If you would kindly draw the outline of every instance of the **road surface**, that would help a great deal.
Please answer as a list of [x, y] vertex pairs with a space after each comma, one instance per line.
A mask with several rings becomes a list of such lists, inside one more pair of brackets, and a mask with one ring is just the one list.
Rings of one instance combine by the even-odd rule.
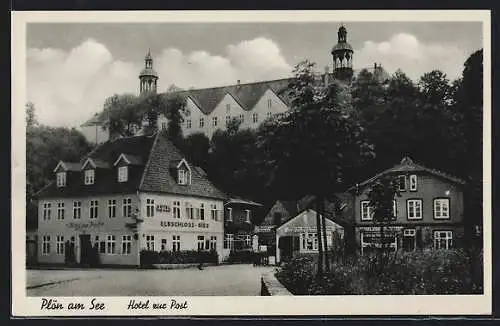
[[27, 296], [34, 296], [256, 296], [260, 295], [260, 278], [262, 274], [272, 271], [275, 267], [263, 266], [256, 266], [246, 265], [226, 265], [205, 267], [204, 271], [195, 268], [171, 270], [117, 270], [101, 269], [79, 270], [27, 270]]

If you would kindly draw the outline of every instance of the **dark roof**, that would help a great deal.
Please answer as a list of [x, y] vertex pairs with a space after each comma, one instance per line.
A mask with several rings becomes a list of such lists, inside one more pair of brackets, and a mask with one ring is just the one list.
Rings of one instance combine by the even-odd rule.
[[[394, 173], [418, 172], [422, 172], [427, 173], [432, 175], [452, 182], [461, 185], [465, 184], [465, 182], [459, 178], [450, 175], [444, 172], [429, 168], [425, 167], [422, 165], [415, 163], [412, 159], [407, 156], [405, 156], [400, 163], [396, 165], [389, 169], [383, 171], [379, 173], [373, 177], [362, 182], [357, 185], [362, 188], [370, 184], [382, 176], [387, 174]], [[349, 190], [355, 190], [356, 184], [348, 189]]]
[[347, 42], [339, 42], [331, 49], [332, 54], [337, 51], [347, 50], [352, 51], [353, 51], [353, 49], [351, 45]]
[[95, 185], [84, 185], [82, 175], [75, 173], [74, 178], [68, 177], [67, 186], [58, 188], [54, 181], [37, 193], [37, 198], [62, 197], [75, 197], [121, 193], [129, 193], [139, 191], [177, 194], [182, 195], [226, 199], [226, 195], [213, 186], [201, 169], [191, 166], [192, 176], [192, 183], [188, 185], [179, 185], [176, 181], [176, 175], [171, 163], [180, 161], [183, 157], [177, 148], [163, 135], [159, 134], [153, 136], [137, 136], [117, 139], [108, 141], [99, 146], [85, 158], [81, 160], [83, 161], [89, 158], [111, 167], [122, 153], [126, 153], [127, 157], [137, 162], [146, 162], [146, 165], [136, 165], [129, 173], [127, 182], [121, 183], [117, 181], [116, 168], [102, 168], [96, 170]]
[[[58, 167], [60, 163], [63, 167], [65, 171], [80, 171], [82, 167], [82, 165], [81, 163], [77, 163], [62, 161], [61, 160], [58, 164]], [[57, 169], [57, 166], [56, 167]]]
[[255, 206], [262, 207], [262, 204], [255, 202], [251, 200], [241, 198], [237, 197], [232, 197], [224, 204], [239, 204]]
[[179, 94], [189, 98], [198, 106], [203, 113], [210, 114], [227, 94], [230, 94], [241, 107], [246, 111], [253, 109], [256, 104], [268, 89], [272, 90], [286, 105], [290, 105], [290, 100], [286, 95], [284, 91], [289, 84], [290, 78], [276, 80], [255, 82], [254, 83], [238, 84], [218, 87], [180, 91]]
[[191, 167], [191, 184], [185, 185], [179, 185], [176, 180], [175, 170], [172, 167], [172, 163], [181, 161], [183, 156], [175, 146], [163, 135], [158, 135], [151, 151], [151, 155], [145, 168], [143, 179], [139, 187], [139, 191], [166, 193], [191, 196], [206, 197], [226, 200], [228, 196], [216, 188], [207, 178], [205, 174], [201, 173], [198, 169]]
[[128, 164], [133, 165], [143, 165], [143, 159], [139, 156], [129, 154], [125, 154], [125, 152], [122, 156], [127, 162], [128, 160]]

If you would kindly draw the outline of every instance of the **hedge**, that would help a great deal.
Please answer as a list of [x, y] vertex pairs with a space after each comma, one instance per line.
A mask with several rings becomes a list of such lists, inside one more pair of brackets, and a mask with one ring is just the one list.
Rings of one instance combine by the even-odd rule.
[[378, 255], [361, 256], [353, 260], [334, 263], [330, 265], [330, 272], [324, 273], [321, 279], [316, 278], [316, 256], [306, 255], [295, 257], [278, 269], [275, 277], [295, 295], [372, 295], [389, 294], [393, 295], [468, 294], [478, 294], [483, 293], [482, 277], [483, 273], [482, 252], [477, 253], [470, 256], [463, 250], [425, 250], [412, 252], [398, 252], [389, 256], [387, 261], [380, 263]]
[[219, 260], [218, 259], [218, 255], [216, 251], [171, 251], [162, 251], [160, 252], [148, 250], [142, 250], [140, 254], [140, 260], [141, 266], [146, 267], [150, 266], [153, 264], [184, 264], [207, 263], [212, 263], [217, 264]]

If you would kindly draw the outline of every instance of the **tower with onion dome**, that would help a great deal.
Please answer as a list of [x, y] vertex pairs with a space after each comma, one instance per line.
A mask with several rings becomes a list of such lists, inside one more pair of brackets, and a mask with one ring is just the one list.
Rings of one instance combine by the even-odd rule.
[[333, 73], [335, 79], [348, 82], [352, 79], [353, 75], [353, 49], [351, 45], [347, 42], [347, 31], [343, 24], [342, 24], [338, 30], [338, 41], [336, 45], [332, 48], [331, 52], [333, 59]]
[[142, 94], [148, 92], [152, 92], [157, 93], [157, 87], [158, 75], [153, 68], [153, 59], [149, 49], [145, 59], [145, 65], [144, 69], [140, 72], [139, 76], [140, 84], [140, 93]]

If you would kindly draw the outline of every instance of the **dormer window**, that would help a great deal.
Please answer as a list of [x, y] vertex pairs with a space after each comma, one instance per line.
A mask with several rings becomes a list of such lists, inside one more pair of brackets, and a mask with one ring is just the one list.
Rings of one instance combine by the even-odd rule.
[[178, 172], [178, 183], [181, 185], [186, 185], [187, 183], [187, 171], [183, 169], [179, 169]]
[[92, 170], [85, 170], [85, 175], [84, 182], [85, 180], [85, 185], [89, 185], [94, 184], [95, 178], [95, 170], [91, 169]]
[[66, 185], [66, 172], [59, 172], [56, 174], [57, 182], [57, 187], [65, 187]]
[[182, 185], [186, 185], [191, 184], [191, 170], [186, 160], [182, 159], [177, 166], [177, 170], [178, 184]]
[[251, 222], [250, 218], [251, 214], [249, 209], [244, 210], [246, 211], [246, 221], [247, 223], [251, 223]]
[[128, 181], [128, 168], [127, 166], [123, 166], [118, 168], [118, 181], [120, 182], [124, 182]]

